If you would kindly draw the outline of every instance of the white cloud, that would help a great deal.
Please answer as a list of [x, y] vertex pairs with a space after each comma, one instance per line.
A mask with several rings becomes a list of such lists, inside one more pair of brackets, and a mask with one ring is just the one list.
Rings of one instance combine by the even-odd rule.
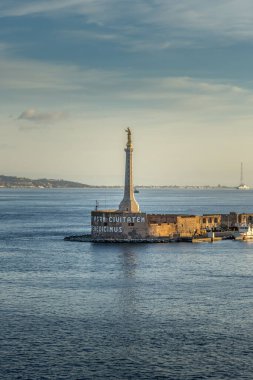
[[150, 22], [163, 25], [172, 26], [177, 29], [200, 32], [207, 32], [213, 35], [234, 38], [245, 38], [247, 39], [253, 36], [253, 4], [251, 0], [242, 0], [239, 2], [236, 0], [225, 1], [227, 0], [186, 0], [178, 2], [170, 0], [157, 0], [155, 2], [158, 8], [150, 18]]
[[108, 33], [97, 32], [85, 30], [74, 30], [72, 31], [67, 31], [69, 32], [64, 31], [63, 33], [60, 33], [65, 36], [77, 38], [84, 40], [85, 39], [95, 40], [110, 41], [117, 40], [118, 38], [118, 34]]
[[[69, 66], [42, 63], [34, 61], [3, 59], [0, 63], [0, 70], [2, 75], [1, 86], [5, 93], [5, 97], [1, 99], [2, 104], [8, 103], [8, 113], [16, 113], [9, 106], [15, 104], [15, 96], [20, 107], [26, 108], [27, 104], [33, 103], [35, 109], [29, 109], [20, 114], [20, 119], [37, 121], [56, 120], [64, 116], [60, 113], [43, 113], [36, 110], [42, 108], [51, 109], [53, 105], [64, 110], [70, 111], [73, 116], [77, 111], [79, 115], [85, 112], [91, 114], [98, 112], [114, 112], [119, 109], [126, 110], [138, 108], [142, 110], [152, 109], [179, 112], [180, 116], [183, 112], [195, 113], [195, 118], [199, 115], [205, 115], [208, 119], [208, 114], [214, 107], [223, 117], [225, 110], [230, 116], [236, 112], [240, 115], [244, 113], [251, 115], [253, 94], [251, 89], [244, 88], [236, 83], [198, 79], [187, 77], [175, 77], [161, 76], [137, 77], [125, 72], [106, 70], [94, 70], [82, 68], [73, 65]], [[10, 92], [12, 99], [11, 103], [6, 97]], [[19, 100], [22, 93], [22, 102]], [[202, 103], [202, 109], [198, 105]], [[71, 112], [74, 107], [75, 111]]]
[[[66, 9], [66, 8], [70, 8], [82, 5], [86, 0], [61, 0], [60, 2], [57, 0], [51, 0], [41, 1], [41, 0], [34, 2], [35, 1], [26, 0], [22, 1], [21, 5], [19, 1], [11, 0], [13, 1], [8, 1], [8, 4], [4, 4], [0, 5], [0, 14], [2, 17], [9, 16], [22, 16], [39, 13], [48, 13]], [[86, 1], [89, 3], [89, 0]]]
[[51, 112], [41, 112], [33, 108], [30, 108], [22, 112], [18, 118], [20, 120], [26, 120], [34, 122], [53, 122], [60, 121], [66, 118], [67, 117], [66, 113], [62, 112], [55, 112], [57, 111]]
[[[118, 137], [126, 125], [134, 126], [137, 159], [143, 162], [138, 173], [146, 173], [147, 179], [152, 177], [159, 167], [163, 167], [164, 172], [157, 181], [164, 183], [165, 174], [169, 179], [174, 169], [176, 175], [190, 166], [195, 169], [198, 165], [206, 172], [210, 167], [219, 167], [224, 160], [230, 160], [231, 174], [238, 159], [251, 162], [251, 143], [253, 119], [253, 93], [248, 82], [248, 88], [233, 81], [202, 79], [187, 77], [172, 77], [155, 72], [146, 74], [145, 70], [137, 72], [134, 59], [125, 62], [124, 70], [95, 70], [73, 64], [52, 64], [29, 59], [14, 57], [32, 53], [33, 46], [24, 48], [21, 34], [19, 46], [0, 43], [1, 103], [0, 141], [12, 142], [17, 150], [15, 156], [4, 144], [0, 145], [2, 164], [9, 170], [19, 168], [21, 174], [27, 164], [35, 172], [41, 167], [46, 171], [54, 170], [66, 176], [65, 168], [69, 166], [69, 172], [98, 174], [107, 176], [109, 181], [115, 166], [112, 146], [120, 151]], [[216, 46], [240, 40], [251, 41], [253, 36], [253, 5], [252, 1], [198, 0], [131, 0], [49, 0], [45, 1], [19, 0], [9, 0], [0, 4], [0, 17], [9, 16], [19, 17], [40, 14], [47, 17], [66, 18], [70, 13], [79, 15], [76, 31], [66, 30], [72, 26], [62, 20], [59, 27], [54, 29], [54, 36], [68, 32], [71, 38], [89, 39], [95, 48], [98, 40], [117, 44], [122, 49], [133, 52], [155, 51], [154, 61], [161, 59], [157, 51], [184, 46], [207, 46], [210, 41]], [[64, 120], [65, 113], [54, 110], [63, 110], [69, 113], [70, 122]], [[31, 133], [17, 133], [17, 128], [31, 130]], [[215, 76], [215, 68], [207, 68]], [[233, 153], [239, 151], [246, 159]], [[46, 164], [44, 152], [49, 152]], [[46, 125], [56, 126], [45, 130]], [[187, 159], [182, 161], [182, 151]], [[48, 49], [48, 58], [53, 59]], [[11, 113], [15, 118], [7, 118]], [[59, 163], [54, 162], [59, 156]], [[61, 127], [60, 134], [57, 125]]]
[[113, 85], [115, 81], [118, 77], [120, 73], [107, 70], [83, 69], [76, 65], [65, 65], [44, 63], [34, 60], [17, 59], [7, 58], [0, 59], [1, 85], [2, 90], [29, 91], [58, 91], [73, 92], [81, 90], [86, 87], [92, 87], [100, 85], [109, 84]]
[[[191, 121], [204, 120], [210, 124], [214, 123], [214, 118], [219, 121], [244, 118], [251, 119], [253, 114], [253, 93], [250, 88], [246, 88], [236, 83], [186, 77], [175, 77], [151, 75], [138, 77], [126, 71], [96, 70], [87, 69], [72, 65], [65, 65], [49, 64], [28, 60], [14, 60], [5, 58], [0, 61], [1, 87], [5, 95], [1, 98], [2, 114], [19, 114], [20, 125], [26, 123], [25, 128], [31, 127], [32, 122], [41, 124], [66, 119], [66, 113], [70, 114], [71, 120], [82, 118], [89, 121], [94, 120], [98, 117], [102, 120], [110, 115], [122, 115], [125, 121], [126, 115], [137, 120], [146, 119], [147, 114], [151, 120], [159, 114], [159, 120], [193, 120]], [[65, 112], [57, 112], [53, 109], [63, 110]], [[26, 108], [32, 104], [33, 108]], [[42, 112], [41, 109], [48, 110]]]
[[[8, 102], [8, 114], [20, 115], [18, 121], [11, 118], [3, 121], [3, 115], [6, 110], [5, 99], [1, 98], [1, 118], [0, 139], [17, 146], [17, 155], [10, 150], [1, 150], [0, 154], [5, 172], [18, 170], [20, 175], [29, 174], [23, 170], [30, 170], [36, 177], [37, 170], [44, 170], [45, 175], [55, 177], [57, 172], [62, 178], [83, 175], [82, 182], [111, 183], [115, 173], [123, 178], [123, 147], [125, 142], [123, 129], [128, 125], [133, 126], [136, 163], [136, 177], [139, 183], [189, 183], [189, 179], [194, 183], [218, 183], [223, 181], [218, 175], [211, 177], [208, 171], [224, 162], [229, 161], [231, 179], [236, 161], [252, 162], [250, 146], [253, 118], [253, 94], [251, 90], [233, 83], [210, 80], [203, 80], [187, 77], [129, 77], [126, 72], [96, 71], [82, 69], [76, 66], [60, 66], [24, 61], [20, 72], [18, 62], [12, 62], [13, 75], [22, 76], [20, 81], [17, 101]], [[69, 120], [57, 123], [62, 113], [54, 109], [69, 111]], [[27, 86], [39, 71], [41, 76], [37, 79], [37, 88]], [[197, 173], [186, 180], [189, 166]], [[198, 176], [198, 170], [203, 170], [206, 177]], [[24, 130], [30, 133], [17, 133], [17, 129]], [[239, 150], [241, 155], [239, 159], [234, 153]], [[35, 106], [31, 109], [26, 107], [31, 104]], [[124, 183], [118, 179], [113, 183]], [[54, 127], [45, 129], [47, 125]], [[39, 98], [34, 97], [39, 92]], [[8, 93], [7, 86], [4, 94]]]
[[[21, 16], [35, 14], [45, 14], [56, 15], [73, 13], [85, 16], [87, 21], [99, 25], [112, 26], [122, 38], [125, 45], [124, 37], [132, 41], [134, 51], [135, 42], [149, 49], [150, 45], [149, 41], [151, 36], [152, 47], [156, 46], [157, 40], [161, 49], [167, 48], [176, 44], [185, 43], [191, 40], [197, 42], [208, 36], [220, 40], [250, 40], [253, 35], [253, 2], [249, 0], [211, 0], [182, 0], [178, 2], [174, 0], [153, 0], [149, 2], [142, 0], [123, 1], [113, 0], [56, 0], [38, 1], [24, 0], [21, 5], [19, 1], [10, 1], [4, 5], [0, 5], [0, 16]], [[103, 33], [99, 33], [97, 37], [101, 37]]]

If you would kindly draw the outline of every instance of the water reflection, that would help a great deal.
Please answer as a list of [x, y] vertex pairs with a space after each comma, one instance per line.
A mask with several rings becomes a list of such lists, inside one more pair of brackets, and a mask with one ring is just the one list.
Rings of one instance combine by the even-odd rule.
[[122, 273], [128, 278], [135, 277], [137, 266], [138, 265], [136, 252], [135, 247], [135, 245], [124, 244], [119, 248], [122, 248], [118, 251], [120, 252], [121, 261], [122, 265]]
[[137, 249], [136, 245], [130, 244], [122, 244], [117, 246], [119, 254], [119, 278], [120, 280], [118, 289], [118, 293], [117, 306], [119, 314], [121, 314], [124, 319], [127, 315], [127, 323], [138, 314], [139, 305], [140, 301], [139, 286], [137, 272], [138, 274], [138, 256]]

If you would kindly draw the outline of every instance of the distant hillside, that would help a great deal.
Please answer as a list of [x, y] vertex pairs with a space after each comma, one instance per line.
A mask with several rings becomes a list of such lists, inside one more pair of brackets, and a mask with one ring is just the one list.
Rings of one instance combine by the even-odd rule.
[[[29, 179], [24, 177], [20, 177], [0, 175], [0, 188], [121, 188], [124, 186], [114, 185], [89, 185], [71, 181], [50, 179]], [[134, 188], [139, 189], [171, 189], [169, 188], [176, 189], [211, 189], [235, 189], [235, 187], [223, 186], [224, 185], [213, 186], [207, 185], [203, 186], [195, 185], [187, 185], [183, 186], [173, 185], [139, 185]]]
[[77, 182], [68, 181], [64, 180], [46, 179], [37, 179], [35, 180], [21, 177], [9, 176], [0, 175], [0, 187], [5, 188], [86, 188], [91, 187], [91, 186]]

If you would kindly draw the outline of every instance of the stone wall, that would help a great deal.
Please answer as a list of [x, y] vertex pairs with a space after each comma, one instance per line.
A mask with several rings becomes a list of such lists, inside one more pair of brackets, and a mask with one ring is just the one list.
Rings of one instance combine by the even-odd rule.
[[98, 210], [100, 211], [92, 211], [91, 216], [91, 234], [93, 238], [100, 239], [143, 239], [148, 237], [148, 231], [146, 213], [134, 213], [114, 211], [104, 211]]
[[152, 223], [148, 225], [149, 231], [149, 236], [160, 237], [172, 237], [176, 235], [177, 234], [177, 230], [176, 223], [163, 223], [155, 224], [157, 223]]
[[210, 229], [219, 227], [221, 224], [221, 215], [219, 214], [205, 214], [202, 216], [200, 216], [200, 219], [201, 229]]
[[200, 218], [199, 216], [186, 215], [160, 214], [147, 215], [149, 226], [149, 233], [151, 236], [162, 237], [171, 237], [175, 236], [186, 237], [190, 237], [202, 233], [201, 229]]
[[147, 214], [147, 219], [149, 224], [160, 224], [167, 223], [176, 223], [178, 215], [174, 214]]
[[188, 237], [200, 234], [202, 232], [201, 230], [200, 217], [198, 216], [178, 216], [177, 219], [177, 230], [180, 237]]
[[129, 239], [144, 239], [148, 237], [190, 237], [205, 233], [208, 230], [222, 226], [225, 227], [232, 227], [239, 223], [253, 223], [253, 213], [238, 214], [233, 212], [229, 214], [211, 214], [200, 216], [191, 215], [157, 214], [133, 213], [112, 210], [100, 210], [91, 212], [91, 230], [92, 238], [99, 239], [117, 240]]

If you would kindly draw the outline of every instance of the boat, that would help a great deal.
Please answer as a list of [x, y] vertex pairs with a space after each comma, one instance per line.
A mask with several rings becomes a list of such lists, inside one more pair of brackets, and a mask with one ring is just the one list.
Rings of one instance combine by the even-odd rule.
[[238, 227], [238, 231], [236, 231], [235, 238], [237, 240], [253, 240], [253, 225], [251, 224], [240, 224]]
[[244, 184], [241, 184], [241, 185], [237, 187], [237, 189], [242, 190], [249, 190], [250, 188], [250, 187]]
[[134, 190], [134, 193], [139, 193], [139, 191], [136, 187]]
[[241, 173], [240, 184], [237, 188], [237, 189], [242, 190], [248, 190], [251, 188], [245, 184], [243, 180], [243, 163], [241, 163]]

